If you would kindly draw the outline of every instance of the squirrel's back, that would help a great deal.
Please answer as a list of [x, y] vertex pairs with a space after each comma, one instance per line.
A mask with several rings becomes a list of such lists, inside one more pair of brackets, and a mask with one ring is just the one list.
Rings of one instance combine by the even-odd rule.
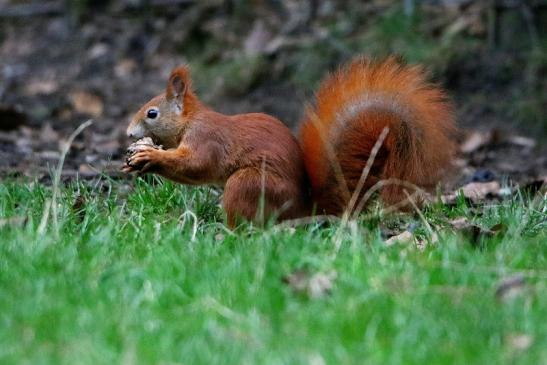
[[[341, 68], [323, 81], [317, 93], [314, 105], [308, 108], [300, 130], [300, 140], [307, 172], [311, 181], [313, 197], [320, 211], [332, 214], [339, 214], [345, 209], [356, 186], [373, 148], [385, 127], [389, 128], [388, 133], [374, 160], [362, 191], [366, 191], [381, 180], [394, 179], [407, 181], [428, 190], [436, 185], [445, 170], [449, 168], [454, 149], [453, 133], [455, 129], [452, 107], [443, 90], [428, 82], [424, 70], [418, 66], [409, 66], [399, 63], [394, 57], [378, 62], [362, 57]], [[385, 203], [392, 204], [405, 198], [401, 185], [391, 184], [381, 189], [381, 196]]]

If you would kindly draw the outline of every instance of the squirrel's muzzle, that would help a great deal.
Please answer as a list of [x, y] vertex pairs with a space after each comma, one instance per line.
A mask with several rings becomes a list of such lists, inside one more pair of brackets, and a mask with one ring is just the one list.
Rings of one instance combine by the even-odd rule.
[[140, 122], [131, 122], [126, 131], [127, 136], [132, 139], [138, 139], [143, 138], [145, 134], [145, 130]]

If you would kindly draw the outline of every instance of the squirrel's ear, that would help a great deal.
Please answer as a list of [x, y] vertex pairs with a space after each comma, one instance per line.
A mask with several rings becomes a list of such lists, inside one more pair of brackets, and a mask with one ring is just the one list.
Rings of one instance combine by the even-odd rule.
[[190, 82], [188, 69], [184, 66], [179, 66], [173, 70], [170, 76], [167, 87], [166, 93], [167, 99], [175, 99], [181, 102], [188, 88]]

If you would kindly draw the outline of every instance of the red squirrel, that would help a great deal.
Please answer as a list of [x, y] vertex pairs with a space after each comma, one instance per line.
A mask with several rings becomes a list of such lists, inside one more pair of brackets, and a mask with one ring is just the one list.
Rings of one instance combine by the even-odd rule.
[[[375, 144], [385, 127], [389, 127], [387, 135], [373, 161], [370, 171], [362, 189], [363, 193], [379, 181], [392, 178], [407, 181], [424, 189], [431, 189], [438, 183], [443, 171], [449, 167], [455, 147], [453, 135], [455, 128], [452, 106], [443, 90], [427, 81], [426, 74], [420, 66], [408, 66], [391, 57], [382, 61], [359, 57], [327, 77], [320, 86], [313, 105], [308, 107], [300, 127], [298, 140], [282, 122], [271, 116], [260, 113], [225, 115], [212, 110], [201, 102], [193, 91], [189, 70], [186, 66], [175, 68], [169, 78], [166, 91], [145, 104], [134, 117], [127, 129], [128, 136], [135, 139], [151, 137], [155, 143], [162, 144], [166, 150], [145, 147], [129, 158], [123, 170], [127, 172], [137, 171], [155, 173], [180, 183], [193, 185], [212, 184], [224, 186], [222, 204], [226, 213], [228, 226], [233, 228], [240, 218], [251, 220], [275, 218], [283, 220], [305, 216], [312, 213], [340, 215], [344, 212]], [[388, 205], [406, 198], [400, 185], [389, 185], [380, 190], [381, 199]], [[340, 175], [346, 183], [342, 189]]]

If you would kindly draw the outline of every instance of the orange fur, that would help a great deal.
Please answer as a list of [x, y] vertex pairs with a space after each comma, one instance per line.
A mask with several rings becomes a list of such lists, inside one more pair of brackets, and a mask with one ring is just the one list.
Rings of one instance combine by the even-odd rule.
[[[361, 57], [325, 79], [317, 93], [315, 107], [308, 109], [300, 131], [301, 145], [282, 122], [268, 115], [257, 113], [228, 116], [213, 111], [199, 101], [192, 89], [192, 83], [187, 67], [173, 69], [165, 92], [145, 104], [132, 120], [126, 133], [133, 138], [151, 137], [167, 149], [144, 148], [132, 156], [124, 170], [156, 173], [175, 181], [186, 184], [212, 184], [224, 186], [223, 204], [229, 226], [233, 228], [239, 218], [262, 221], [273, 216], [280, 219], [293, 218], [310, 214], [313, 202], [321, 212], [339, 214], [345, 209], [349, 198], [342, 187], [335, 166], [338, 163], [350, 193], [354, 190], [372, 149], [384, 127], [388, 126], [390, 131], [372, 166], [363, 191], [381, 179], [397, 178], [411, 182], [425, 188], [433, 187], [437, 182], [443, 169], [448, 166], [454, 148], [450, 136], [454, 127], [451, 109], [442, 90], [428, 83], [421, 68], [402, 66], [391, 58], [379, 64]], [[387, 187], [381, 192], [384, 200], [390, 203], [401, 199], [401, 190], [397, 187]], [[158, 112], [155, 117], [148, 114], [151, 109]], [[310, 184], [314, 202], [310, 199]]]
[[[441, 89], [429, 83], [421, 67], [402, 65], [393, 58], [378, 63], [366, 58], [358, 58], [325, 79], [318, 90], [314, 107], [308, 109], [300, 130], [300, 140], [306, 167], [311, 183], [314, 200], [319, 210], [332, 214], [339, 214], [347, 207], [348, 199], [341, 190], [332, 160], [337, 159], [350, 193], [354, 191], [372, 149], [384, 127], [389, 127], [389, 133], [375, 160], [364, 186], [363, 192], [380, 180], [394, 178], [408, 181], [426, 189], [432, 188], [439, 180], [444, 170], [449, 169], [454, 147], [452, 135], [455, 129], [452, 107]], [[383, 189], [381, 195], [385, 203], [394, 203], [404, 198], [401, 186], [391, 186]]]
[[[266, 114], [253, 113], [230, 116], [215, 112], [199, 102], [191, 87], [191, 80], [186, 67], [179, 67], [172, 72], [165, 92], [145, 104], [132, 120], [127, 131], [129, 137], [140, 138], [147, 136], [168, 149], [162, 150], [147, 148], [130, 157], [125, 171], [153, 172], [180, 183], [196, 185], [211, 184], [224, 186], [223, 206], [227, 216], [228, 225], [233, 228], [239, 218], [262, 221], [275, 217], [283, 219], [305, 215], [307, 211], [308, 185], [301, 150], [296, 139], [288, 128], [279, 120]], [[158, 117], [152, 120], [146, 116], [151, 107], [159, 112]]]

